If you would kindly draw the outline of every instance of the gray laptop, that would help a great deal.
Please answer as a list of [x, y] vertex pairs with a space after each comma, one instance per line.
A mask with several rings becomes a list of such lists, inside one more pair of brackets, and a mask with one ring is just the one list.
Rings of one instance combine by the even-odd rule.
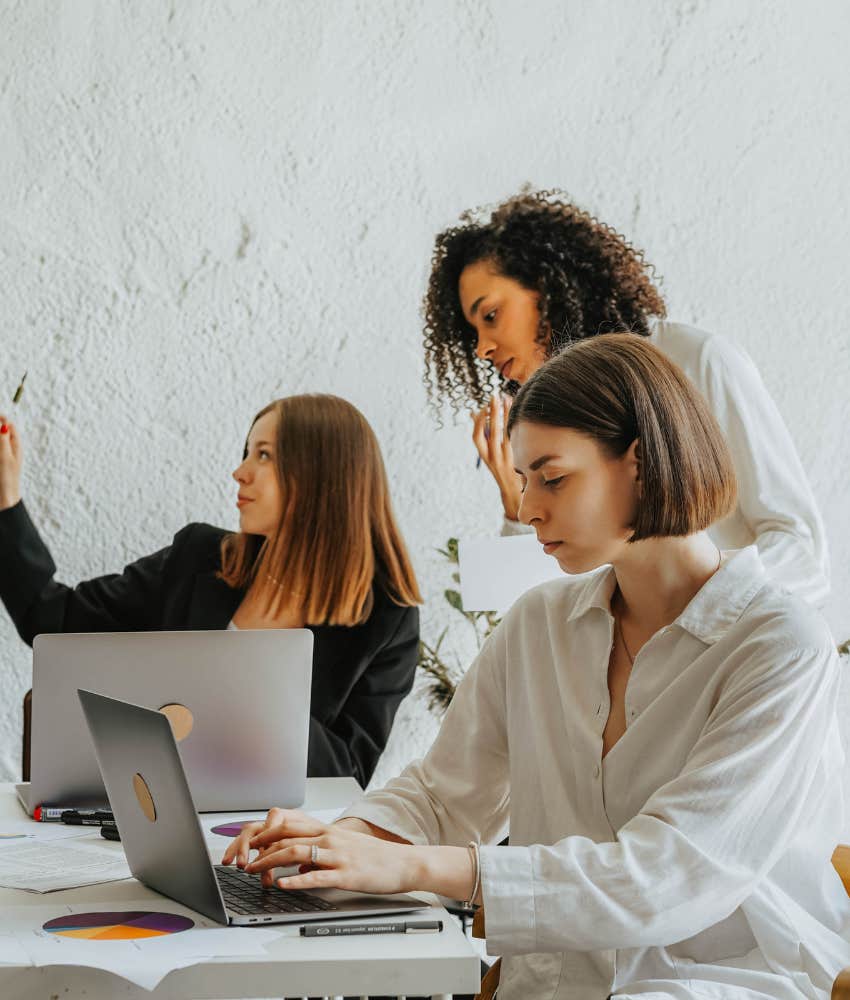
[[428, 906], [411, 896], [380, 896], [325, 889], [302, 891], [262, 887], [258, 876], [246, 874], [237, 868], [212, 865], [179, 751], [168, 721], [158, 712], [82, 690], [78, 694], [132, 875], [149, 887], [217, 921], [232, 924], [283, 923], [406, 912]]
[[38, 635], [34, 641], [30, 784], [19, 785], [19, 793], [30, 814], [39, 805], [94, 807], [106, 805], [105, 791], [76, 692], [81, 687], [166, 712], [181, 740], [181, 752], [198, 808], [202, 811], [246, 811], [302, 804], [305, 790], [312, 667], [313, 633], [305, 629], [246, 631], [198, 631]]

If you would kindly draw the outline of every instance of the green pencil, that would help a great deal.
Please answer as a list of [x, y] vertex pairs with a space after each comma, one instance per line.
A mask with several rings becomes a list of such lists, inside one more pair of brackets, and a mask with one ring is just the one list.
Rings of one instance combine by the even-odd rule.
[[22, 396], [24, 388], [24, 384], [26, 380], [28, 372], [25, 372], [23, 377], [15, 392], [12, 400], [13, 404], [18, 404]]

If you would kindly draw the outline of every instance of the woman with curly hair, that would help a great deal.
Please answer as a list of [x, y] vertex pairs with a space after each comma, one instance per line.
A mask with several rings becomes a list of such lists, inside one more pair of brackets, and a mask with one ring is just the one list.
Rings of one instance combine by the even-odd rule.
[[437, 236], [425, 303], [426, 388], [435, 411], [445, 399], [456, 413], [464, 407], [474, 407], [473, 442], [500, 489], [505, 518], [504, 535], [523, 531], [516, 518], [521, 491], [504, 426], [512, 395], [549, 358], [570, 342], [605, 333], [626, 331], [645, 336], [681, 368], [702, 392], [729, 442], [739, 487], [736, 509], [710, 532], [720, 548], [731, 549], [755, 543], [773, 579], [821, 607], [829, 594], [829, 572], [823, 523], [790, 435], [750, 358], [730, 340], [666, 319], [666, 305], [653, 280], [653, 269], [623, 236], [572, 203], [559, 191], [536, 191], [510, 198], [490, 212], [472, 211]]

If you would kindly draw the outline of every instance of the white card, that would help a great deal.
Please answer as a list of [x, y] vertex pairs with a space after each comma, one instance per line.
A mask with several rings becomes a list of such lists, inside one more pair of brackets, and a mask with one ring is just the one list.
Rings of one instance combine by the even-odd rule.
[[532, 534], [483, 538], [459, 539], [459, 567], [463, 608], [467, 611], [491, 611], [503, 613], [526, 591], [539, 584], [565, 575], [554, 558], [544, 554], [542, 546]]

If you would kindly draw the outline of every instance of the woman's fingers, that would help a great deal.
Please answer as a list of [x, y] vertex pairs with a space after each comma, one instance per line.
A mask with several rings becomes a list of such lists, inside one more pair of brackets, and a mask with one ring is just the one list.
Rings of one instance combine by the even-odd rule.
[[222, 857], [222, 864], [234, 863], [243, 868], [248, 865], [251, 850], [257, 850], [260, 858], [272, 852], [271, 848], [277, 848], [278, 842], [290, 842], [293, 837], [319, 837], [326, 831], [326, 825], [299, 811], [274, 808], [268, 813], [265, 821], [260, 821], [246, 825], [225, 851]]
[[221, 863], [227, 865], [235, 861], [241, 868], [248, 862], [250, 849], [249, 845], [251, 837], [264, 828], [263, 821], [246, 825], [239, 834], [228, 846], [224, 852]]
[[489, 408], [486, 407], [481, 410], [472, 414], [473, 424], [472, 440], [482, 460], [489, 461], [489, 456], [487, 438], [487, 428], [489, 420]]
[[284, 840], [289, 840], [294, 837], [317, 837], [324, 833], [327, 825], [301, 813], [293, 812], [288, 814], [285, 820], [265, 827], [254, 834], [250, 841], [250, 847], [255, 848], [265, 847], [275, 841]]
[[503, 437], [502, 405], [500, 393], [496, 392], [491, 398], [489, 406], [489, 436], [488, 443], [491, 460], [495, 460], [501, 449]]
[[297, 890], [323, 888], [345, 888], [345, 879], [341, 871], [335, 868], [319, 869], [315, 868], [305, 873], [291, 876], [279, 877], [274, 883], [279, 888], [285, 890], [290, 889]]
[[502, 428], [501, 445], [503, 456], [507, 456], [510, 462], [510, 467], [513, 468], [512, 454], [510, 444], [510, 439], [506, 431], [509, 414], [512, 402], [511, 397], [503, 394], [501, 411], [502, 413]]
[[4, 509], [14, 506], [20, 499], [21, 448], [20, 443], [15, 425], [9, 421], [5, 415], [0, 415], [0, 509]]
[[[246, 872], [266, 872], [273, 868], [300, 865], [314, 865], [320, 867], [333, 866], [334, 852], [327, 847], [322, 847], [315, 842], [300, 841], [296, 843], [290, 843], [274, 851], [269, 851], [246, 866]], [[313, 845], [318, 848], [318, 856], [317, 861], [313, 863]]]
[[498, 462], [504, 441], [505, 411], [501, 394], [496, 392], [485, 407], [472, 414], [473, 420], [473, 429], [472, 438], [480, 457], [492, 468], [493, 464]]

